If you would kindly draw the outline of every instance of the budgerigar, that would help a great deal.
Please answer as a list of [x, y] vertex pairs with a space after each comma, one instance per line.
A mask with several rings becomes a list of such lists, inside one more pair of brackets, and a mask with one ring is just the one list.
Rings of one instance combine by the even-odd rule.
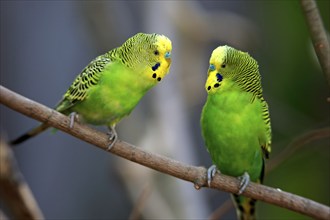
[[264, 171], [264, 158], [268, 158], [271, 148], [271, 130], [268, 106], [263, 97], [262, 91], [261, 80], [257, 62], [247, 53], [238, 50], [228, 46], [220, 46], [212, 52], [205, 88], [208, 94], [207, 100], [203, 108], [201, 116], [201, 123], [202, 133], [207, 149], [211, 156], [212, 161], [214, 165], [208, 169], [208, 181], [210, 182], [216, 170], [218, 170], [223, 174], [241, 178], [240, 191], [232, 196], [237, 209], [237, 216], [242, 220], [255, 219], [255, 200], [240, 195], [244, 190], [250, 181], [261, 183], [263, 179]]
[[[110, 130], [110, 138], [112, 141], [108, 149], [111, 148], [117, 139], [117, 134], [115, 130], [115, 126], [120, 120], [131, 112], [146, 93], [150, 89], [165, 77], [169, 71], [171, 63], [171, 55], [172, 45], [170, 39], [163, 35], [139, 33], [128, 39], [123, 45], [97, 57], [86, 67], [82, 71], [76, 78], [55, 109], [60, 112], [71, 117], [71, 121], [70, 126], [73, 126], [74, 119], [94, 125], [106, 125]], [[46, 123], [41, 125], [11, 142], [11, 144], [17, 144], [22, 142], [31, 137], [35, 136], [49, 127]]]

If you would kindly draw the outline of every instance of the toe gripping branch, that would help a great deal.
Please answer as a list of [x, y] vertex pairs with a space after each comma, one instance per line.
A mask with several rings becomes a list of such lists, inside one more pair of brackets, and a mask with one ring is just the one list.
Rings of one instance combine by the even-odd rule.
[[[248, 173], [246, 172], [244, 172], [244, 174], [237, 178], [240, 180], [239, 189], [239, 190], [237, 194], [238, 195], [242, 194], [248, 185], [250, 181], [250, 177]], [[207, 183], [209, 188], [210, 186], [212, 181], [214, 176], [215, 176], [216, 172], [221, 172], [217, 169], [216, 165], [213, 165], [209, 167], [207, 171]]]
[[242, 194], [248, 185], [250, 181], [250, 177], [248, 173], [246, 172], [244, 172], [244, 174], [242, 176], [238, 177], [240, 181], [238, 195]]
[[115, 131], [115, 126], [108, 126], [109, 132], [108, 130], [109, 140], [110, 141], [112, 142], [108, 145], [107, 151], [110, 151], [111, 149], [117, 141], [118, 140], [118, 136], [116, 130]]
[[216, 165], [213, 165], [209, 167], [207, 171], [207, 179], [208, 187], [210, 187], [212, 181], [214, 176], [215, 176], [215, 175], [217, 171]]

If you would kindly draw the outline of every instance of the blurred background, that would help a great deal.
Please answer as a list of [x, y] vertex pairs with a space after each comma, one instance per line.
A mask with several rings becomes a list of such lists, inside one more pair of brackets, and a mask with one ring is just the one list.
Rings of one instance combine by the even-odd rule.
[[[146, 95], [129, 117], [125, 118], [117, 127], [119, 138], [140, 147], [192, 165], [209, 167], [212, 163], [202, 140], [199, 121], [202, 108], [206, 99], [204, 87], [210, 54], [219, 45], [227, 44], [248, 52], [258, 61], [263, 81], [264, 95], [270, 106], [273, 134], [273, 150], [269, 163], [297, 137], [311, 130], [329, 126], [329, 104], [326, 100], [330, 93], [314, 53], [299, 1], [199, 1], [1, 1], [0, 17], [1, 21], [1, 85], [49, 107], [55, 106], [76, 76], [92, 59], [119, 45], [137, 32], [159, 33], [168, 36], [173, 44], [171, 71], [166, 79]], [[192, 183], [182, 181], [104, 152], [60, 131], [53, 135], [49, 130], [14, 149], [19, 166], [41, 209], [47, 219], [128, 219], [138, 204], [143, 204], [142, 214], [139, 219], [206, 219], [229, 198], [229, 193], [208, 189], [195, 190]], [[329, 206], [329, 196], [330, 139], [324, 139], [302, 147], [265, 175], [265, 184], [309, 198]], [[39, 123], [1, 105], [1, 135], [11, 140]], [[301, 215], [272, 205], [259, 202], [257, 212], [260, 219], [309, 219]], [[329, 31], [330, 1], [317, 1], [325, 26]], [[235, 219], [235, 210], [231, 208], [222, 218]]]

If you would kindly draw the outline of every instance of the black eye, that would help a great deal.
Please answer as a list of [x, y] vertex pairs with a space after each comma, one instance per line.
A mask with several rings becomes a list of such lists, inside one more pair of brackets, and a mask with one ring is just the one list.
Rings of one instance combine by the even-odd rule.
[[221, 68], [225, 68], [226, 66], [226, 64], [222, 64], [221, 67]]
[[157, 50], [155, 50], [154, 53], [155, 55], [159, 55], [159, 51]]

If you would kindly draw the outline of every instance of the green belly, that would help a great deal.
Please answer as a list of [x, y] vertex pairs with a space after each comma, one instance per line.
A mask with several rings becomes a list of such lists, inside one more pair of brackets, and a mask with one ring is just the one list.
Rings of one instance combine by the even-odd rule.
[[111, 66], [111, 69], [107, 72], [103, 73], [97, 85], [96, 85], [89, 89], [87, 96], [84, 100], [76, 104], [70, 108], [70, 112], [76, 112], [84, 122], [97, 125], [113, 125], [130, 113], [149, 89], [156, 84], [149, 82], [142, 77], [142, 74], [123, 68], [116, 66]]
[[262, 169], [262, 155], [261, 146], [259, 141], [259, 137], [262, 132], [263, 126], [261, 111], [261, 105], [256, 99], [252, 104], [250, 101], [250, 95], [246, 94], [232, 92], [232, 93], [217, 95], [209, 95], [207, 102], [203, 110], [201, 121], [203, 136], [208, 150], [211, 156], [213, 162], [222, 173], [231, 176], [241, 176], [244, 172], [248, 172], [252, 181], [256, 181], [259, 177]]

